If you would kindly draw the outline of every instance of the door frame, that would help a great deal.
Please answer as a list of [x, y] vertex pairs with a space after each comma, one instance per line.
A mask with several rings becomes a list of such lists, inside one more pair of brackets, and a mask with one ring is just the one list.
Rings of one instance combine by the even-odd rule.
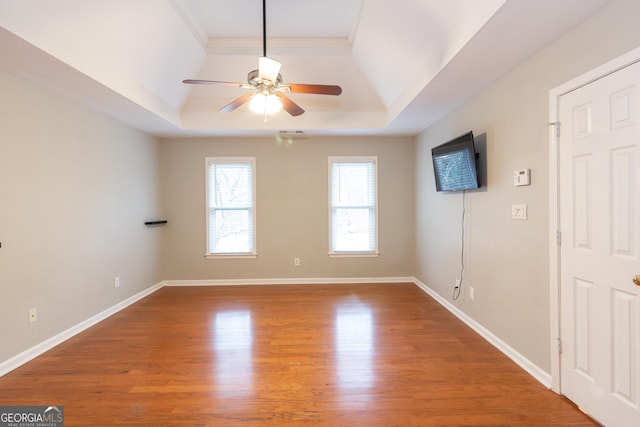
[[560, 281], [561, 254], [558, 237], [560, 230], [560, 212], [561, 206], [559, 198], [560, 173], [559, 166], [559, 139], [557, 132], [559, 117], [560, 97], [628, 66], [640, 61], [640, 47], [631, 51], [589, 71], [563, 84], [556, 87], [549, 92], [549, 256], [550, 316], [551, 382], [551, 389], [557, 393], [562, 394], [561, 382], [560, 357], [559, 349], [561, 341], [560, 318], [561, 320]]

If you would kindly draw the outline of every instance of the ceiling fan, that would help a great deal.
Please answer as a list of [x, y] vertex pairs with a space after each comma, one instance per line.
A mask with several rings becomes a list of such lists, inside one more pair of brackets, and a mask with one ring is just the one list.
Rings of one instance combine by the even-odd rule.
[[342, 91], [341, 86], [331, 85], [284, 83], [280, 71], [281, 63], [267, 56], [266, 33], [266, 0], [262, 0], [263, 30], [263, 56], [259, 58], [259, 66], [257, 70], [253, 70], [248, 73], [248, 83], [243, 83], [209, 80], [196, 80], [192, 79], [182, 80], [186, 84], [224, 85], [240, 87], [253, 90], [219, 109], [223, 112], [232, 112], [247, 102], [250, 102], [250, 108], [254, 111], [265, 114], [265, 122], [267, 114], [271, 114], [283, 109], [293, 116], [299, 116], [306, 111], [283, 93], [299, 93], [329, 95], [340, 95]]

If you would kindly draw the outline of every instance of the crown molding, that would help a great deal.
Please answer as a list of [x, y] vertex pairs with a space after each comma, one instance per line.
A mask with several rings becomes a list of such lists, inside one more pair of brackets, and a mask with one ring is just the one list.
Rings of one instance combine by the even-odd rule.
[[[351, 55], [352, 49], [352, 45], [346, 37], [342, 38], [334, 37], [325, 38], [315, 37], [305, 37], [301, 38], [268, 38], [268, 54], [272, 55], [287, 54], [330, 55]], [[242, 37], [230, 38], [210, 37], [206, 43], [206, 49], [209, 54], [225, 55], [253, 55], [262, 53], [262, 39], [258, 37]]]

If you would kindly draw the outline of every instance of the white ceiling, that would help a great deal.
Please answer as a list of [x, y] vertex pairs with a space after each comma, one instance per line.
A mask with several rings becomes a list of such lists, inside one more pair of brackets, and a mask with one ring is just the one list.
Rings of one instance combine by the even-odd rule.
[[267, 122], [244, 106], [229, 114], [217, 110], [247, 91], [239, 87], [183, 85], [182, 79], [220, 80], [245, 83], [247, 72], [257, 68], [258, 57], [262, 55], [262, 1], [251, 0], [0, 0], [0, 68], [58, 91], [129, 124], [159, 136], [196, 135], [264, 134], [282, 130], [301, 130], [311, 134], [416, 134], [612, 0], [267, 0], [267, 54], [282, 63], [281, 71], [285, 83], [339, 84], [344, 92], [339, 96], [292, 94], [288, 95], [307, 112], [294, 118], [283, 112], [270, 117]]

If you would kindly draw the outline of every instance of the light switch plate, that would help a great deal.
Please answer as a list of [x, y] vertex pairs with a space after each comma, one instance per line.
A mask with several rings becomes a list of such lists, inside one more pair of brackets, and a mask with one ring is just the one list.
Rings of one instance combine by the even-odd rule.
[[511, 215], [512, 219], [521, 220], [526, 220], [527, 218], [527, 205], [525, 204], [513, 204], [511, 210]]

